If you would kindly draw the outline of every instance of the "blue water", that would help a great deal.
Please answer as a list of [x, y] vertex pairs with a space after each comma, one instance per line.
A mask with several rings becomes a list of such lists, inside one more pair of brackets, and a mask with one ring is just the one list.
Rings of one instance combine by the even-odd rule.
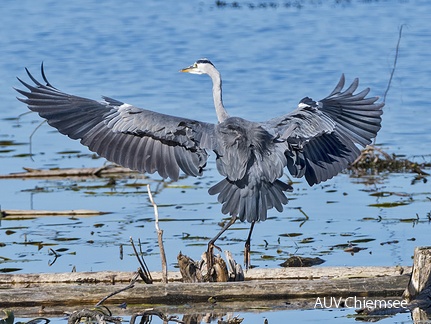
[[[328, 1], [270, 2], [277, 4], [276, 8], [260, 8], [259, 2], [239, 1], [240, 8], [218, 7], [212, 1], [122, 1], [2, 1], [2, 27], [0, 31], [0, 174], [22, 171], [22, 167], [39, 168], [62, 167], [100, 167], [104, 159], [94, 159], [85, 147], [61, 135], [45, 124], [32, 137], [33, 162], [29, 157], [29, 136], [41, 121], [34, 113], [14, 120], [28, 109], [14, 98], [18, 95], [12, 88], [21, 86], [14, 77], [26, 78], [24, 66], [38, 76], [41, 61], [53, 86], [73, 94], [96, 99], [106, 95], [141, 107], [211, 122], [216, 121], [211, 98], [211, 84], [208, 77], [182, 74], [177, 71], [202, 57], [209, 57], [222, 73], [225, 103], [230, 114], [254, 120], [265, 120], [292, 110], [305, 95], [319, 100], [331, 92], [341, 73], [345, 73], [348, 82], [359, 76], [361, 87], [371, 87], [371, 95], [384, 96], [393, 64], [400, 25], [404, 26], [396, 69], [384, 108], [383, 125], [376, 142], [387, 152], [402, 155], [417, 161], [431, 161], [431, 116], [428, 105], [431, 100], [430, 82], [431, 4], [426, 1]], [[212, 161], [202, 179], [185, 178], [176, 183], [160, 183], [158, 176], [120, 180], [114, 188], [97, 188], [109, 179], [0, 180], [0, 203], [2, 209], [92, 209], [113, 212], [109, 215], [82, 218], [44, 217], [28, 220], [0, 220], [0, 268], [21, 268], [17, 273], [70, 271], [74, 265], [78, 271], [121, 270], [133, 271], [137, 266], [129, 244], [129, 237], [140, 238], [150, 270], [160, 270], [160, 263], [153, 221], [153, 210], [144, 192], [146, 183], [151, 183], [159, 207], [169, 267], [174, 268], [178, 251], [199, 259], [208, 239], [216, 234], [222, 216], [215, 198], [206, 193], [207, 188], [220, 178]], [[327, 182], [311, 188], [299, 179], [288, 206], [282, 214], [272, 211], [270, 220], [255, 227], [252, 244], [252, 264], [259, 267], [276, 267], [292, 254], [323, 257], [326, 265], [410, 265], [414, 247], [429, 244], [430, 185], [423, 182], [412, 184], [413, 174], [402, 173], [381, 176], [371, 183], [342, 174]], [[243, 241], [248, 233], [248, 224], [236, 224], [220, 243], [221, 248], [231, 250], [238, 260], [242, 260]], [[308, 322], [323, 316], [338, 317], [337, 312], [303, 311], [294, 313]], [[358, 245], [367, 249], [353, 256], [343, 251], [343, 244], [362, 239], [372, 240]], [[368, 205], [383, 202], [407, 202], [404, 206], [389, 208], [372, 207]], [[67, 248], [51, 267], [49, 249]], [[261, 323], [266, 314], [251, 315], [250, 321]], [[395, 193], [381, 198], [369, 195], [375, 191]], [[55, 245], [41, 248], [27, 243], [39, 241]], [[295, 239], [279, 235], [287, 233], [301, 233]], [[280, 311], [270, 314], [282, 319], [287, 313]], [[120, 259], [120, 245], [124, 245], [124, 257]], [[299, 207], [310, 217], [303, 223], [304, 217]], [[141, 188], [126, 186], [142, 182]], [[418, 218], [418, 221], [399, 221]], [[182, 239], [189, 234], [193, 239]]]

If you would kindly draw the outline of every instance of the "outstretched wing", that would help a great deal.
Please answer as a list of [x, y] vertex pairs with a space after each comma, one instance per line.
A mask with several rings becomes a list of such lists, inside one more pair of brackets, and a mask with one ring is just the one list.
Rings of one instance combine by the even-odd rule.
[[383, 103], [375, 103], [379, 97], [365, 98], [370, 91], [369, 87], [355, 95], [359, 83], [357, 78], [346, 90], [342, 91], [345, 83], [344, 75], [342, 75], [337, 85], [330, 95], [317, 103], [308, 97], [301, 100], [297, 109], [286, 115], [272, 119], [262, 124], [268, 131], [279, 136], [279, 146], [284, 144], [288, 170], [295, 178], [304, 176], [310, 185], [316, 184], [331, 178], [344, 169], [359, 156], [360, 152], [356, 144], [363, 146], [371, 143], [371, 139], [375, 137], [381, 126], [381, 119]]
[[74, 139], [80, 139], [81, 143], [108, 160], [137, 171], [152, 173], [157, 172], [164, 178], [178, 179], [180, 169], [188, 175], [196, 176], [201, 175], [207, 160], [207, 153], [204, 148], [211, 149], [212, 145], [212, 139], [215, 125], [194, 120], [161, 114], [156, 112], [138, 108], [104, 96], [101, 102], [67, 94], [53, 87], [46, 79], [42, 66], [42, 76], [47, 85], [39, 82], [26, 70], [34, 85], [29, 84], [17, 78], [29, 91], [14, 89], [27, 98], [19, 100], [27, 104], [29, 109], [36, 112], [60, 132]]

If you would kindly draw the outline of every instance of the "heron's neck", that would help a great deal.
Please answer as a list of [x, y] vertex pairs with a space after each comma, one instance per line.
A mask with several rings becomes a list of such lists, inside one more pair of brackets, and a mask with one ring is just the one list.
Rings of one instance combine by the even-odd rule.
[[214, 69], [213, 73], [210, 74], [213, 84], [213, 99], [217, 117], [219, 122], [222, 122], [228, 118], [229, 116], [225, 108], [224, 107], [222, 99], [222, 83], [220, 73], [216, 70]]

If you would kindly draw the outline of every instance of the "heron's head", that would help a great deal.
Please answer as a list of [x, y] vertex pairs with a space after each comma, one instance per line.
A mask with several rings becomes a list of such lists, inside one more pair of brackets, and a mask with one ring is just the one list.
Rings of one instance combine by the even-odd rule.
[[197, 60], [193, 65], [192, 65], [188, 67], [181, 70], [179, 71], [182, 72], [186, 72], [194, 74], [209, 74], [209, 72], [215, 69], [215, 68], [212, 62], [205, 58]]

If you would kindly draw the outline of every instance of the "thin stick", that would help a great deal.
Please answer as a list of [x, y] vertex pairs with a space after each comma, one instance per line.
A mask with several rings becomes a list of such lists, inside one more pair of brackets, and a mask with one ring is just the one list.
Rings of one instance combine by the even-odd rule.
[[136, 257], [140, 265], [140, 268], [138, 269], [138, 273], [146, 284], [152, 284], [153, 282], [153, 278], [152, 280], [151, 274], [148, 268], [142, 255], [142, 254], [143, 253], [139, 254], [134, 244], [132, 237], [130, 237], [130, 242], [134, 251]]
[[33, 157], [32, 146], [32, 141], [33, 143], [32, 139], [38, 129], [45, 123], [46, 123], [46, 120], [45, 120], [41, 122], [33, 131], [29, 137], [29, 152], [31, 160], [34, 161]]
[[168, 282], [167, 271], [167, 265], [165, 252], [163, 242], [163, 230], [161, 230], [159, 226], [159, 222], [158, 207], [154, 201], [149, 184], [147, 184], [147, 188], [150, 201], [154, 208], [155, 220], [155, 226], [158, 236], [158, 243], [160, 251], [162, 266], [162, 280], [163, 284]]
[[406, 25], [404, 24], [400, 26], [399, 35], [397, 44], [396, 49], [393, 66], [387, 88], [384, 94], [383, 102], [387, 101], [386, 100], [387, 95], [388, 91], [389, 91], [393, 76], [395, 71], [398, 58], [400, 42], [401, 40], [403, 28]]
[[[394, 60], [393, 66], [391, 72], [387, 87], [385, 91], [383, 99], [383, 103], [387, 102], [386, 101], [386, 98], [390, 88], [391, 84], [395, 71], [398, 58], [400, 42], [401, 40], [404, 23], [400, 28], [399, 33]], [[373, 146], [375, 146], [376, 142], [376, 136], [373, 141]]]
[[139, 275], [140, 274], [136, 273], [135, 274], [131, 281], [127, 286], [120, 289], [108, 295], [99, 301], [95, 306], [96, 307], [98, 307], [99, 306], [109, 298], [119, 293], [129, 289], [133, 288]]
[[51, 263], [51, 261], [48, 261], [48, 265], [51, 266], [54, 264], [59, 256], [52, 248], [49, 248], [49, 252], [53, 254], [55, 258], [54, 259]]

